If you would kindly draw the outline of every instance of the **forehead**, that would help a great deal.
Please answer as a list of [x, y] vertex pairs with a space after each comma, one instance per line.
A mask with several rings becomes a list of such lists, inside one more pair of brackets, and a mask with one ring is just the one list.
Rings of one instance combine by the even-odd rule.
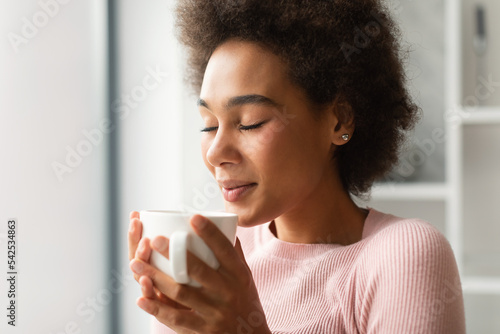
[[209, 61], [206, 69], [200, 94], [201, 98], [211, 100], [228, 98], [232, 96], [236, 96], [250, 94], [260, 94], [266, 96], [275, 96], [290, 88], [290, 83], [287, 78], [286, 73], [286, 67], [280, 58], [268, 50], [255, 43], [242, 41], [231, 40], [224, 43], [217, 48], [212, 55]]

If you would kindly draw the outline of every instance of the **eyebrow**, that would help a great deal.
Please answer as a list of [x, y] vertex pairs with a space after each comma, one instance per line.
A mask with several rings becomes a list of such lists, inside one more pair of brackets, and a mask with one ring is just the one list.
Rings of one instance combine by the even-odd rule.
[[[265, 105], [275, 107], [281, 107], [281, 105], [272, 99], [262, 95], [254, 94], [250, 94], [248, 95], [236, 96], [229, 99], [229, 100], [225, 106], [226, 110], [236, 106], [240, 106], [249, 104], [258, 105]], [[202, 106], [210, 110], [210, 109], [206, 101], [200, 98], [196, 101], [198, 106]]]

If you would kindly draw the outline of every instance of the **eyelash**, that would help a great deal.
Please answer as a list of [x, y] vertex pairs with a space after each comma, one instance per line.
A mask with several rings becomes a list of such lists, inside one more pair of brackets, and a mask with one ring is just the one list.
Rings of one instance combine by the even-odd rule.
[[[259, 122], [261, 123], [251, 124], [253, 125], [243, 126], [243, 124], [240, 128], [240, 130], [242, 130], [246, 131], [256, 129], [262, 126], [265, 122]], [[216, 130], [217, 130], [218, 127], [207, 127], [209, 128], [205, 128], [201, 129], [201, 132], [210, 132]]]
[[213, 131], [217, 129], [217, 127], [208, 127], [210, 128], [205, 128], [201, 129], [201, 132], [209, 132]]

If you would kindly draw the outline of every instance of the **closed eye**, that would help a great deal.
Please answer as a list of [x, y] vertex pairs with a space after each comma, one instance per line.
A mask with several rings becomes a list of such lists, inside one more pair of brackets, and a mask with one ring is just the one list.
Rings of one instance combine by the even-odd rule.
[[209, 127], [201, 129], [201, 132], [209, 132], [217, 130], [218, 127]]
[[251, 125], [246, 126], [242, 125], [241, 125], [240, 129], [243, 130], [251, 130], [256, 129], [262, 126], [265, 122], [262, 122], [258, 123]]
[[[240, 126], [240, 130], [242, 130], [246, 131], [256, 129], [262, 126], [265, 122], [262, 122], [258, 123], [250, 125], [247, 126], [243, 125]], [[210, 132], [214, 131], [218, 129], [218, 127], [207, 127], [202, 129], [201, 128], [201, 132]]]

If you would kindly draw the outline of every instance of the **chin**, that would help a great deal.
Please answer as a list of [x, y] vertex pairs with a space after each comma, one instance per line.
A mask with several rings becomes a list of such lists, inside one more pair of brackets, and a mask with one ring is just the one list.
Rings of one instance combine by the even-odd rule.
[[234, 213], [238, 215], [238, 226], [243, 227], [250, 227], [259, 225], [264, 224], [274, 219], [275, 218], [268, 219], [262, 215], [262, 210], [254, 210], [247, 207], [238, 207], [231, 203], [225, 203], [226, 212]]
[[239, 219], [238, 222], [238, 226], [247, 228], [250, 227], [257, 226], [268, 222], [266, 221], [248, 221], [243, 219]]

